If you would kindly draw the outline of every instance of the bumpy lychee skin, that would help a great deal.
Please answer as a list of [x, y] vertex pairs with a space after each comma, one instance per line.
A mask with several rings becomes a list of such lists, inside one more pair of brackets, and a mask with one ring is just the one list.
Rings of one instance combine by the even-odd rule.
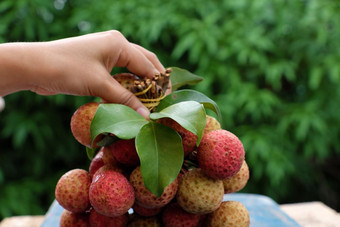
[[138, 216], [134, 216], [131, 220], [128, 225], [128, 227], [162, 227], [161, 222], [158, 218], [157, 216], [148, 217]]
[[129, 217], [128, 213], [126, 213], [120, 216], [116, 217], [110, 217], [103, 215], [100, 214], [93, 209], [92, 209], [89, 216], [89, 226], [92, 227], [124, 227], [127, 225]]
[[184, 154], [186, 156], [196, 148], [197, 136], [193, 133], [189, 131], [184, 128], [179, 124], [175, 121], [169, 118], [163, 118], [159, 120], [160, 123], [170, 127], [177, 131], [181, 137], [183, 146]]
[[116, 166], [108, 164], [106, 164], [104, 165], [97, 170], [92, 177], [92, 180], [96, 179], [97, 175], [99, 175], [107, 171], [115, 171], [123, 174], [124, 176], [123, 170]]
[[93, 177], [92, 182], [90, 186], [89, 195], [90, 202], [92, 206], [98, 213], [111, 217], [115, 217], [120, 216], [126, 213], [132, 206], [135, 200], [135, 196], [133, 188], [125, 176], [120, 173], [116, 171], [111, 170], [105, 171], [98, 173], [99, 169]]
[[225, 193], [232, 193], [237, 192], [243, 189], [246, 185], [249, 179], [249, 169], [247, 164], [245, 160], [244, 160], [242, 165], [240, 169], [236, 174], [231, 177], [224, 180], [223, 181], [223, 182]]
[[99, 104], [98, 102], [90, 102], [83, 105], [76, 110], [71, 119], [71, 131], [76, 140], [83, 145], [88, 147], [91, 148], [91, 141], [90, 126]]
[[221, 203], [223, 199], [224, 192], [223, 183], [221, 180], [216, 180], [209, 177], [204, 174], [200, 168], [195, 169], [191, 170], [183, 175], [180, 181], [177, 194], [177, 203], [186, 211], [190, 213], [197, 214], [206, 214], [212, 212], [218, 208]]
[[91, 177], [87, 171], [82, 169], [74, 169], [67, 172], [61, 177], [57, 183], [55, 190], [55, 197], [59, 204], [64, 208], [69, 211], [74, 212], [83, 212], [87, 210], [90, 206], [89, 199], [89, 189], [91, 181]]
[[92, 179], [92, 177], [97, 170], [101, 167], [104, 166], [104, 162], [102, 158], [103, 156], [103, 152], [101, 149], [91, 161], [89, 167], [89, 173], [91, 177]]
[[203, 136], [200, 144], [198, 148], [197, 158], [200, 168], [210, 177], [215, 179], [219, 179], [223, 180], [232, 176], [238, 172], [243, 162], [245, 155], [244, 147], [240, 140], [232, 133], [226, 130], [221, 129], [212, 131]]
[[102, 147], [101, 149], [103, 152], [103, 156], [102, 158], [105, 164], [118, 165], [118, 163], [116, 159], [114, 157], [109, 147], [107, 146]]
[[60, 217], [60, 221], [59, 226], [62, 227], [88, 227], [89, 225], [89, 218], [87, 214], [85, 213], [74, 213], [64, 209]]
[[162, 215], [163, 225], [166, 227], [196, 227], [198, 226], [200, 221], [201, 215], [188, 213], [184, 210], [176, 203], [171, 203], [165, 207], [164, 211]]
[[221, 126], [217, 119], [209, 115], [206, 115], [206, 124], [204, 129], [203, 134], [206, 134], [210, 132], [211, 131], [221, 129]]
[[163, 207], [155, 208], [147, 208], [142, 206], [137, 203], [135, 203], [132, 208], [133, 208], [133, 211], [138, 214], [145, 217], [150, 217], [154, 216], [158, 214], [162, 211]]
[[132, 185], [135, 191], [136, 199], [136, 203], [137, 203], [142, 206], [149, 208], [156, 208], [163, 207], [167, 204], [175, 197], [177, 190], [178, 186], [178, 182], [177, 178], [169, 185], [164, 189], [164, 191], [160, 197], [158, 197], [147, 189], [144, 184], [143, 178], [141, 173], [140, 166], [137, 166], [133, 171], [130, 176], [130, 182]]
[[[113, 155], [110, 149], [106, 146], [104, 148], [103, 146], [92, 160], [89, 166], [89, 172], [92, 179], [94, 175], [100, 168], [102, 170], [100, 171], [111, 169], [111, 170], [115, 170], [121, 173], [123, 173], [123, 169], [120, 163], [117, 162], [113, 156]], [[105, 168], [101, 168], [104, 166], [105, 166]]]
[[208, 220], [207, 226], [222, 227], [248, 227], [250, 224], [250, 220], [249, 213], [245, 206], [241, 203], [237, 201], [224, 201], [217, 210], [212, 213], [208, 215], [207, 222]]
[[129, 139], [131, 140], [119, 140], [110, 145], [109, 148], [113, 154], [113, 155], [117, 161], [128, 166], [136, 167], [139, 163], [139, 157], [137, 153], [135, 145], [135, 140], [133, 139]]

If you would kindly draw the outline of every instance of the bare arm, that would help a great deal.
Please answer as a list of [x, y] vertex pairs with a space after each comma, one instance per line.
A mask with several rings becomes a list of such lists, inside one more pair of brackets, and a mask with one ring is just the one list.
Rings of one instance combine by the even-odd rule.
[[151, 52], [138, 45], [128, 42], [122, 34], [117, 31], [108, 31], [76, 37], [47, 42], [27, 43], [16, 43], [0, 44], [0, 96], [23, 90], [30, 90], [42, 95], [67, 94], [89, 96], [98, 96], [108, 102], [125, 104], [131, 107], [145, 117], [150, 113], [135, 96], [124, 88], [116, 81], [111, 77], [110, 73], [113, 67], [127, 67], [131, 72], [144, 77], [151, 77], [158, 73], [166, 71], [155, 55]]

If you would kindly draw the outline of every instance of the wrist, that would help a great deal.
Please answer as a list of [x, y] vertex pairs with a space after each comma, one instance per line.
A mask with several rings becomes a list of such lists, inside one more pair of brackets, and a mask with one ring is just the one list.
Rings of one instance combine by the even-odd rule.
[[44, 75], [44, 68], [42, 62], [44, 59], [42, 54], [43, 50], [38, 43], [10, 43], [6, 44], [0, 44], [0, 87], [0, 96], [2, 96], [15, 92], [23, 90], [32, 90], [36, 86], [38, 86], [42, 75]]

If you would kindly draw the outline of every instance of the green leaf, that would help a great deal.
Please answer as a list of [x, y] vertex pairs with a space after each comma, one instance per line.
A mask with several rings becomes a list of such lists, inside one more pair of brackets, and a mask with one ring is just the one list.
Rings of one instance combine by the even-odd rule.
[[187, 70], [176, 67], [169, 67], [173, 69], [172, 70], [170, 78], [172, 86], [172, 90], [174, 91], [181, 87], [185, 85], [194, 85], [202, 81], [203, 79], [203, 78], [192, 73]]
[[121, 139], [130, 139], [135, 138], [139, 131], [148, 121], [139, 114], [129, 107], [119, 104], [100, 104], [93, 119], [91, 123], [91, 142], [93, 142], [98, 135], [105, 133], [111, 133]]
[[120, 140], [115, 136], [113, 136], [109, 134], [108, 134], [104, 136], [101, 140], [96, 143], [98, 147], [99, 145], [100, 147], [104, 146], [107, 146], [117, 141], [118, 140]]
[[161, 196], [166, 186], [172, 183], [177, 178], [183, 163], [184, 155], [181, 138], [177, 132], [171, 128], [155, 122], [150, 122], [142, 127], [135, 140], [137, 152], [139, 156], [141, 165], [141, 170], [145, 186], [153, 193], [157, 196]]
[[92, 148], [86, 147], [86, 149], [87, 157], [90, 159], [88, 160], [92, 160], [97, 152], [99, 148]]
[[202, 137], [206, 121], [206, 114], [203, 105], [195, 101], [184, 101], [182, 102], [176, 103], [163, 109], [159, 112], [157, 112], [150, 114], [150, 119], [156, 120], [158, 119], [167, 117], [173, 119], [183, 127], [198, 136], [197, 142], [197, 146], [198, 146]]
[[220, 110], [217, 104], [211, 99], [202, 93], [199, 92], [194, 90], [188, 89], [182, 89], [184, 90], [175, 91], [170, 94], [163, 99], [159, 104], [157, 107], [158, 112], [167, 107], [176, 103], [182, 102], [185, 101], [195, 101], [201, 103], [205, 108], [210, 109], [216, 113], [218, 118], [218, 122], [222, 123], [222, 119]]

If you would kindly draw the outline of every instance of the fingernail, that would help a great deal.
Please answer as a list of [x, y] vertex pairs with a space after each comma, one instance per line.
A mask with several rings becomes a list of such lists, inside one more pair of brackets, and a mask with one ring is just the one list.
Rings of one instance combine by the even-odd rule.
[[142, 116], [147, 119], [149, 119], [149, 117], [150, 111], [145, 107], [140, 107], [137, 109], [137, 113], [138, 113]]

